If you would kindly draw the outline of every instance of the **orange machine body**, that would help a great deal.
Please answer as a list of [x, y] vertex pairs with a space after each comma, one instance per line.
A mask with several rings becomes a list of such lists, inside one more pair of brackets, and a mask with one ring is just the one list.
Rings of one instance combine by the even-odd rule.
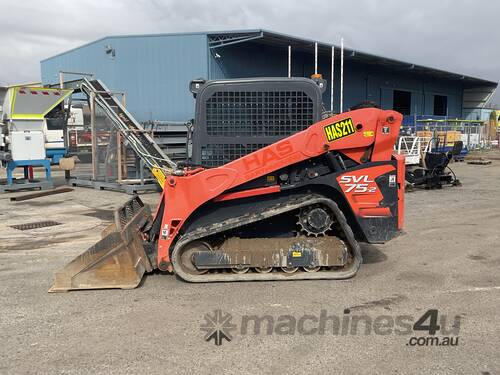
[[[160, 236], [158, 240], [157, 255], [158, 266], [162, 269], [167, 269], [170, 262], [170, 253], [184, 223], [200, 206], [210, 201], [215, 202], [261, 195], [279, 193], [281, 188], [278, 182], [270, 186], [234, 191], [234, 188], [260, 177], [294, 164], [317, 157], [331, 151], [341, 152], [343, 156], [355, 162], [357, 166], [338, 175], [337, 180], [341, 190], [350, 206], [353, 214], [357, 217], [369, 219], [392, 216], [397, 217], [397, 228], [402, 229], [404, 210], [404, 158], [393, 154], [393, 147], [399, 134], [402, 115], [394, 111], [366, 108], [340, 114], [323, 120], [312, 125], [307, 129], [217, 168], [209, 169], [199, 168], [187, 171], [181, 176], [172, 175], [167, 177], [160, 202], [165, 208], [157, 211], [156, 215], [162, 214]], [[398, 184], [398, 201], [396, 213], [381, 203], [383, 199], [381, 191], [375, 184], [375, 180], [378, 176], [394, 172], [395, 177], [389, 176], [388, 184]]]

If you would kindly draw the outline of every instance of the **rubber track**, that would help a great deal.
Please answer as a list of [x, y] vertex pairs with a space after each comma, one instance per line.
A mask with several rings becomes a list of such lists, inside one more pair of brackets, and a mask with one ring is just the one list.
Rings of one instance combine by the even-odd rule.
[[[295, 199], [285, 204], [280, 203], [272, 209], [256, 214], [250, 214], [227, 220], [225, 222], [214, 224], [206, 228], [196, 230], [191, 233], [184, 235], [177, 243], [172, 253], [172, 263], [176, 274], [181, 278], [189, 282], [222, 282], [245, 281], [282, 280], [334, 279], [344, 279], [352, 277], [356, 274], [362, 262], [362, 257], [360, 248], [349, 225], [343, 213], [334, 201], [322, 196], [309, 194]], [[180, 259], [181, 249], [190, 242], [245, 225], [266, 219], [280, 214], [318, 203], [327, 205], [336, 216], [337, 220], [344, 232], [350, 250], [353, 257], [348, 265], [342, 269], [333, 271], [321, 270], [317, 272], [303, 272], [299, 271], [292, 274], [287, 274], [283, 272], [277, 272], [263, 273], [251, 272], [243, 274], [233, 274], [228, 272], [218, 273], [208, 273], [199, 275], [195, 275], [185, 272], [181, 265]]]

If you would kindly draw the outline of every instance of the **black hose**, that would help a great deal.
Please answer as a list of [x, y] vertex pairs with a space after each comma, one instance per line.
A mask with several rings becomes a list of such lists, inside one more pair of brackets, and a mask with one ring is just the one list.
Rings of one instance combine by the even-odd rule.
[[445, 168], [449, 169], [453, 176], [453, 182], [457, 181], [456, 175], [453, 170], [449, 167], [449, 165]]

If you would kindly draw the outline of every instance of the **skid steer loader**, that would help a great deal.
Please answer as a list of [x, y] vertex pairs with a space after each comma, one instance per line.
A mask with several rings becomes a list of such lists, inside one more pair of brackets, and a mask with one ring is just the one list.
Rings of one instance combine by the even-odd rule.
[[[403, 226], [405, 170], [404, 157], [393, 153], [393, 146], [399, 134], [402, 115], [394, 111], [374, 108], [363, 108], [321, 119], [305, 129], [220, 166], [211, 168], [193, 165], [179, 166], [169, 160], [141, 132], [140, 127], [118, 102], [110, 106], [121, 126], [135, 127], [134, 131], [123, 131], [130, 144], [139, 143], [138, 152], [150, 157], [146, 161], [164, 188], [154, 214], [136, 196], [115, 212], [114, 223], [104, 231], [101, 240], [58, 272], [50, 293], [81, 289], [120, 288], [127, 289], [137, 287], [145, 273], [158, 269], [170, 272], [189, 282], [320, 279], [342, 279], [354, 276], [363, 261], [358, 242], [383, 243], [397, 235]], [[114, 100], [100, 81], [89, 81], [86, 86], [95, 88], [102, 96], [103, 107]]]

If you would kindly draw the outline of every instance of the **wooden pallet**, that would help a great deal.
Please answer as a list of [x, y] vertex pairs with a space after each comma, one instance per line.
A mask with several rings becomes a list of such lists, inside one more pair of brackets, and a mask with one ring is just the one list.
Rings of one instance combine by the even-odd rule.
[[492, 161], [487, 159], [476, 159], [474, 160], [469, 160], [468, 159], [467, 164], [480, 165], [487, 165], [492, 163]]

